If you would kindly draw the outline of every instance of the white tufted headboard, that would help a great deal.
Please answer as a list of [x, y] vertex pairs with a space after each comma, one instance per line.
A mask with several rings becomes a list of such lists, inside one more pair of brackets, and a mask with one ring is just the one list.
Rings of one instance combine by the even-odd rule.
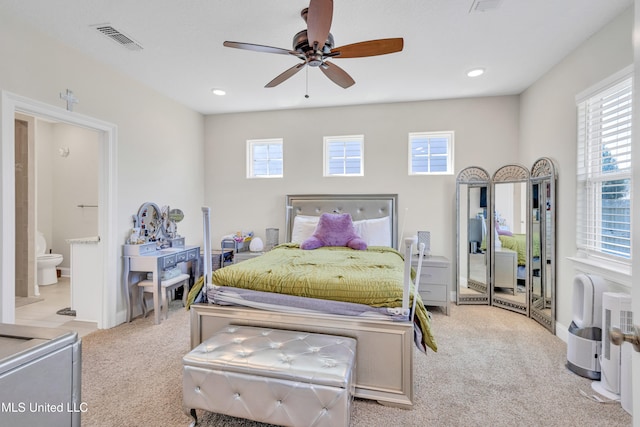
[[381, 218], [390, 216], [390, 231], [392, 246], [397, 249], [398, 231], [397, 204], [397, 194], [330, 194], [326, 195], [286, 195], [286, 242], [291, 241], [294, 219], [296, 215], [318, 216], [325, 212], [334, 213], [350, 213], [354, 221]]

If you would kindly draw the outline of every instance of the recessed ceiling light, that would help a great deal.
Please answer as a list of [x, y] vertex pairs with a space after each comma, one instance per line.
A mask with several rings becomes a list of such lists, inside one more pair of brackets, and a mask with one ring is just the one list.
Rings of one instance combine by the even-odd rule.
[[213, 90], [212, 88], [212, 93], [218, 96], [224, 96], [226, 93], [227, 92], [221, 89], [214, 88]]
[[478, 69], [473, 69], [467, 72], [467, 76], [472, 77], [477, 77], [483, 74], [485, 70], [482, 68], [476, 68]]

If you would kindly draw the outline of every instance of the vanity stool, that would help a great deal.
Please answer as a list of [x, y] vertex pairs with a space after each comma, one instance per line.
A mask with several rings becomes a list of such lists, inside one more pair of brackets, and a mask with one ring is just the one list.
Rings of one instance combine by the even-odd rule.
[[[172, 292], [176, 289], [182, 286], [183, 288], [183, 306], [186, 305], [186, 300], [189, 289], [189, 280], [191, 276], [188, 274], [181, 274], [173, 278], [161, 281], [161, 295], [162, 315], [164, 319], [168, 319], [168, 304], [171, 299]], [[142, 305], [143, 316], [146, 317], [148, 311], [144, 297], [144, 292], [153, 293], [153, 286], [157, 286], [154, 280], [143, 280], [138, 283], [140, 294], [139, 298]]]
[[276, 425], [299, 427], [303, 426], [332, 427], [349, 425], [352, 401], [355, 388], [355, 362], [356, 340], [352, 338], [313, 333], [246, 326], [235, 326], [231, 325], [217, 332], [183, 357], [183, 402], [185, 412], [193, 418], [192, 427], [197, 424], [196, 408], [204, 410]]

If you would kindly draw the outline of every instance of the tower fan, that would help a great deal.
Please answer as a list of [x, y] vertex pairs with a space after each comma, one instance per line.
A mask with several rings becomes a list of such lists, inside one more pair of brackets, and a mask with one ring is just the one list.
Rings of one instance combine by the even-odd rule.
[[567, 368], [577, 374], [592, 380], [599, 380], [601, 376], [601, 367], [599, 362], [602, 343], [602, 295], [606, 289], [606, 284], [601, 276], [593, 275], [579, 274], [574, 277], [573, 288], [573, 315], [569, 330], [567, 345]]

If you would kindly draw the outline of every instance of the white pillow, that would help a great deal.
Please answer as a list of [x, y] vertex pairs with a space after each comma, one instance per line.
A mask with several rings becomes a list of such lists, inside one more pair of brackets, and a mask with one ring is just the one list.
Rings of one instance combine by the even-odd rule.
[[295, 215], [291, 238], [291, 243], [296, 243], [300, 244], [308, 238], [312, 236], [315, 231], [317, 225], [319, 221], [319, 217], [317, 216]]
[[368, 246], [385, 246], [390, 247], [392, 246], [391, 239], [391, 231], [390, 216], [380, 218], [365, 220], [354, 221], [355, 232], [366, 242]]

